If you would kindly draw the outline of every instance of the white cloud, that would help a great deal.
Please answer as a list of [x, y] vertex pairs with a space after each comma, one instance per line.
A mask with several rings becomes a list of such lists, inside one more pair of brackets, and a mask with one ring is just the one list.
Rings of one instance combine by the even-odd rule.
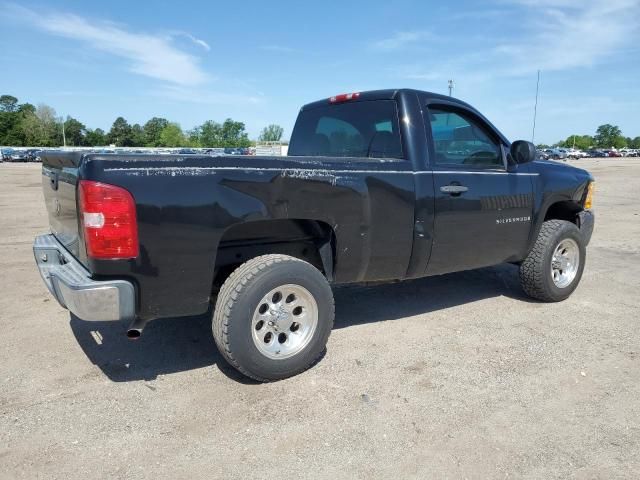
[[371, 48], [382, 51], [391, 51], [399, 49], [418, 42], [433, 39], [432, 33], [425, 31], [399, 31], [390, 37], [376, 41], [371, 44]]
[[[513, 30], [514, 21], [509, 21], [510, 28], [500, 30], [505, 21], [498, 18], [487, 24], [502, 36], [497, 45], [492, 37], [475, 43], [473, 49], [464, 54], [442, 51], [440, 57], [433, 57], [424, 62], [396, 67], [395, 75], [411, 81], [435, 82], [439, 85], [448, 78], [461, 79], [469, 86], [494, 79], [532, 75], [539, 69], [544, 72], [565, 71], [594, 66], [612, 58], [623, 58], [626, 54], [631, 62], [633, 54], [625, 51], [637, 48], [639, 28], [636, 21], [640, 16], [640, 0], [586, 0], [582, 2], [567, 0], [500, 0], [503, 5], [508, 4], [513, 9], [505, 9], [505, 16], [523, 19]], [[503, 39], [509, 33], [509, 40]], [[471, 10], [468, 15], [475, 15]]]
[[[105, 22], [93, 22], [77, 15], [62, 13], [46, 13], [38, 12], [13, 4], [4, 4], [4, 16], [10, 16], [13, 21], [25, 22], [38, 29], [55, 35], [83, 42], [95, 49], [126, 59], [129, 64], [128, 69], [137, 74], [161, 80], [167, 83], [186, 86], [201, 85], [210, 78], [200, 66], [198, 58], [177, 48], [169, 38], [160, 34], [156, 35], [144, 33], [130, 32], [121, 26]], [[192, 41], [206, 49], [210, 49], [206, 42], [186, 34]]]
[[211, 49], [210, 45], [205, 41], [201, 39], [196, 37], [189, 33], [180, 31], [176, 31], [172, 33], [170, 38], [174, 36], [182, 36], [190, 40], [192, 43], [201, 47], [206, 51], [210, 51]]
[[510, 64], [509, 71], [514, 74], [526, 74], [539, 69], [549, 71], [591, 66], [628, 42], [637, 28], [637, 20], [640, 16], [640, 0], [587, 0], [580, 2], [565, 0], [512, 0], [512, 3], [524, 6], [533, 20], [529, 24], [525, 24], [523, 37], [512, 42], [500, 44], [493, 51], [498, 55], [506, 56]]

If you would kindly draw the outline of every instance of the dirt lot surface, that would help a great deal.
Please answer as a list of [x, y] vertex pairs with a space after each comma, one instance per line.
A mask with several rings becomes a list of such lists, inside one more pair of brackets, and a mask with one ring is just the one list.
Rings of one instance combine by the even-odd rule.
[[590, 170], [597, 177], [595, 231], [582, 284], [570, 299], [557, 305], [528, 301], [519, 287], [516, 266], [505, 266], [377, 287], [336, 288], [337, 320], [325, 358], [310, 371], [288, 380], [266, 385], [249, 383], [228, 367], [214, 349], [208, 317], [160, 320], [149, 325], [138, 343], [126, 340], [124, 325], [86, 322], [73, 318], [54, 301], [41, 281], [31, 256], [32, 237], [47, 230], [38, 165], [0, 164], [0, 478], [112, 478], [231, 479], [266, 478], [640, 478], [640, 159], [598, 159], [573, 162]]

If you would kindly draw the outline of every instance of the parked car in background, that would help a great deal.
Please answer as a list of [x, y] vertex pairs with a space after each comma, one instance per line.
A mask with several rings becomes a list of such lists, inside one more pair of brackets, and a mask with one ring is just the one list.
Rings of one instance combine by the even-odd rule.
[[548, 154], [546, 150], [537, 150], [537, 158], [541, 160], [548, 160], [550, 157], [549, 152]]
[[227, 155], [245, 155], [245, 149], [241, 148], [225, 148], [224, 150], [224, 154]]
[[23, 150], [15, 150], [11, 153], [10, 160], [8, 161], [15, 162], [24, 162], [28, 161], [27, 151]]
[[609, 151], [608, 152], [608, 157], [621, 157], [623, 156], [619, 151], [615, 150], [611, 150]]
[[11, 161], [11, 157], [14, 151], [14, 149], [10, 148], [3, 148], [1, 151], [1, 155], [2, 161]]
[[39, 154], [40, 156], [41, 150], [39, 149], [30, 149], [26, 151], [26, 157], [27, 157], [26, 161], [31, 162], [40, 162], [41, 160]]
[[566, 162], [567, 156], [567, 152], [565, 149], [561, 148], [552, 148], [550, 154], [549, 158], [555, 160], [565, 160]]

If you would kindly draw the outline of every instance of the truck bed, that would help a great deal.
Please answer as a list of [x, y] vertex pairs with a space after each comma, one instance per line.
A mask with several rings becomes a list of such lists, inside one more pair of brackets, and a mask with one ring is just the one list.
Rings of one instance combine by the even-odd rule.
[[[85, 266], [95, 279], [125, 278], [140, 286], [139, 291], [145, 298], [138, 298], [139, 317], [149, 319], [164, 316], [198, 314], [207, 310], [214, 286], [216, 258], [219, 247], [235, 245], [247, 234], [241, 224], [263, 220], [282, 220], [281, 228], [254, 229], [250, 234], [265, 244], [276, 245], [283, 231], [295, 230], [302, 249], [311, 228], [329, 229], [337, 237], [333, 281], [386, 280], [406, 277], [414, 238], [414, 184], [411, 164], [405, 160], [349, 158], [167, 155], [123, 154], [84, 154], [76, 152], [43, 153], [43, 186], [51, 229], [60, 242]], [[79, 178], [120, 186], [129, 191], [135, 199], [141, 255], [137, 259], [98, 260], [87, 257], [79, 228], [76, 192]], [[178, 298], [173, 294], [177, 283], [183, 292]], [[233, 256], [242, 255], [242, 249], [234, 248]], [[226, 255], [223, 247], [219, 255]]]

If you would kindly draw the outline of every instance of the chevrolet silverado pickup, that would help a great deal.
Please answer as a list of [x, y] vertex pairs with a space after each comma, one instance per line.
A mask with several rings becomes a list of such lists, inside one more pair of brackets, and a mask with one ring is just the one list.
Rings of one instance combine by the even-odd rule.
[[212, 311], [212, 335], [222, 356], [241, 373], [259, 381], [272, 381], [295, 375], [310, 367], [323, 353], [335, 319], [331, 284], [395, 281], [484, 267], [507, 262], [518, 265], [523, 291], [545, 303], [565, 300], [581, 280], [594, 223], [591, 207], [594, 179], [586, 171], [556, 162], [536, 160], [535, 146], [525, 141], [509, 142], [479, 111], [457, 99], [421, 91], [402, 89], [343, 94], [305, 105], [299, 112], [286, 157], [172, 155], [60, 152], [42, 153], [43, 188], [51, 233], [36, 237], [33, 248], [42, 279], [60, 304], [81, 320], [127, 322], [129, 338], [139, 337], [145, 324], [156, 318], [190, 316]]

